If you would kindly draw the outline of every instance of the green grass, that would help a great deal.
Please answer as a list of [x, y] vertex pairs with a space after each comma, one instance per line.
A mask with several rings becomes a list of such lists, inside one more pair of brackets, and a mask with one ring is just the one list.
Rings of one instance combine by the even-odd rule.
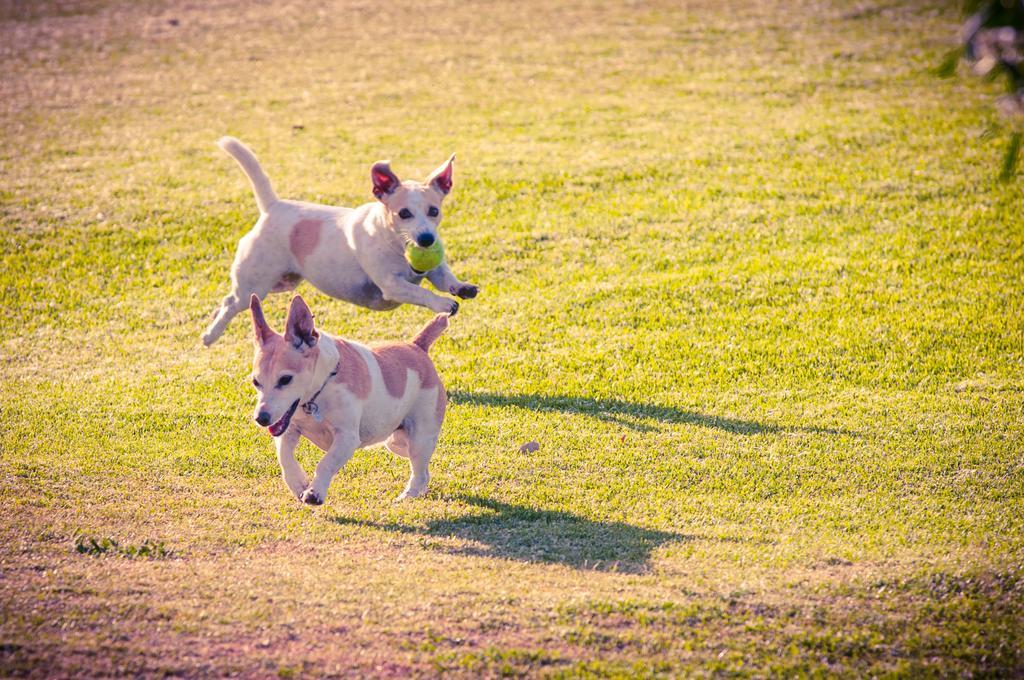
[[[956, 37], [956, 8], [917, 2], [569, 3], [261, 4], [224, 0], [212, 3], [44, 3], [0, 9], [0, 423], [0, 671], [4, 675], [545, 675], [565, 677], [738, 674], [1000, 676], [1024, 674], [1024, 227], [1020, 180], [997, 181], [1006, 135], [991, 105], [997, 87], [964, 74], [944, 81], [932, 73]], [[257, 215], [240, 171], [212, 143], [230, 133], [254, 147], [282, 196], [349, 205], [369, 200], [368, 166], [389, 157], [400, 176], [421, 177], [456, 151], [456, 179], [442, 231], [456, 273], [482, 286], [432, 352], [452, 399], [425, 500], [392, 504], [407, 476], [406, 463], [379, 449], [358, 452], [318, 509], [299, 506], [280, 480], [270, 439], [251, 423], [249, 322], [241, 316], [212, 350], [198, 344], [209, 313], [224, 294], [234, 245]], [[375, 314], [301, 288], [325, 330], [363, 341], [407, 338], [431, 316], [419, 307]], [[287, 297], [267, 301], [268, 319], [281, 326]], [[310, 469], [318, 454], [305, 444], [300, 459]]]

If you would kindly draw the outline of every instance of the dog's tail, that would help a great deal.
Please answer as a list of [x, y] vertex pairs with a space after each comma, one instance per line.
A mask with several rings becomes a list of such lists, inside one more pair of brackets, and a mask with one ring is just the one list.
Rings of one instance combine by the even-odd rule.
[[438, 314], [435, 318], [428, 323], [417, 335], [411, 342], [426, 352], [442, 333], [448, 328], [449, 322], [449, 314]]
[[277, 202], [278, 198], [269, 180], [252, 151], [238, 140], [232, 137], [226, 136], [217, 141], [217, 145], [236, 160], [250, 181], [259, 208], [262, 213], [267, 213], [272, 205]]

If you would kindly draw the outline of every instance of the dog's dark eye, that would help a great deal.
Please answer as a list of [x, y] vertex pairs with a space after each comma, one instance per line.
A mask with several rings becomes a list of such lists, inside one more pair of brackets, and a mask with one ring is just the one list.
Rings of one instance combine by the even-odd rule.
[[278, 380], [277, 387], [280, 388], [286, 386], [291, 383], [292, 379], [292, 375], [284, 375]]
[[434, 217], [438, 216], [439, 212], [438, 208], [434, 206], [430, 206], [428, 209], [427, 213], [429, 217]]
[[261, 388], [261, 384], [254, 376], [252, 380], [253, 385], [257, 388]]
[[410, 219], [413, 215], [411, 211], [407, 208], [403, 208], [398, 214], [403, 219]]

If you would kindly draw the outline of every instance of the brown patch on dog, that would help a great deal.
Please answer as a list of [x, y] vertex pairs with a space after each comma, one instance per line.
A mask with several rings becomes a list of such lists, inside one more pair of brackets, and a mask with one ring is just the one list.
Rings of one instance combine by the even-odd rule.
[[[272, 334], [261, 346], [257, 347], [256, 356], [254, 363], [258, 368], [257, 374], [265, 377], [277, 375], [288, 372], [298, 375], [308, 368], [314, 366], [318, 355], [318, 351], [311, 352], [305, 356], [297, 351], [278, 334]], [[277, 369], [276, 374], [272, 372]]]
[[307, 219], [297, 222], [292, 228], [289, 238], [289, 248], [299, 264], [304, 265], [305, 259], [316, 247], [320, 239], [322, 223], [320, 220]]
[[339, 366], [335, 381], [345, 384], [357, 398], [364, 399], [369, 395], [371, 388], [371, 381], [368, 366], [360, 353], [354, 348], [343, 340], [338, 339], [336, 343], [339, 353]]
[[[427, 353], [418, 346], [408, 343], [395, 343], [374, 346], [372, 350], [380, 365], [386, 380], [385, 364], [389, 364], [387, 371], [397, 374], [399, 368], [410, 369], [416, 372], [419, 378], [421, 389], [427, 389], [440, 385], [440, 381], [433, 364]], [[397, 394], [393, 391], [394, 387], [389, 387], [388, 391], [392, 396], [399, 397], [405, 392], [404, 377], [402, 388]], [[393, 378], [396, 386], [398, 378]]]
[[384, 383], [389, 395], [397, 399], [401, 398], [405, 393], [409, 368], [398, 345], [391, 345], [373, 349], [374, 355], [380, 368]]

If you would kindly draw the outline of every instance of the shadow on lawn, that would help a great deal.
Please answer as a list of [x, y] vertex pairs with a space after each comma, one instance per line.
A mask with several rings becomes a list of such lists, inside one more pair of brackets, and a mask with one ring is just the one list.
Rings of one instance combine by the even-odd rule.
[[481, 511], [451, 519], [429, 520], [425, 525], [413, 525], [396, 522], [376, 522], [337, 516], [332, 520], [340, 524], [370, 527], [386, 531], [465, 541], [470, 545], [434, 545], [430, 547], [454, 554], [502, 558], [528, 562], [555, 563], [583, 570], [614, 571], [639, 574], [648, 570], [652, 551], [667, 543], [701, 540], [724, 542], [741, 542], [747, 539], [712, 537], [645, 529], [620, 522], [602, 522], [589, 520], [567, 512], [535, 509], [475, 496], [456, 496], [450, 498], [476, 507]]
[[629, 402], [615, 399], [598, 399], [582, 397], [530, 395], [506, 395], [483, 392], [470, 392], [454, 390], [448, 393], [451, 403], [498, 407], [514, 407], [537, 411], [553, 411], [582, 414], [621, 425], [634, 430], [644, 432], [655, 430], [654, 426], [641, 422], [645, 420], [655, 420], [664, 424], [688, 424], [717, 429], [734, 434], [751, 435], [769, 433], [801, 432], [815, 434], [857, 436], [849, 430], [810, 426], [790, 426], [769, 424], [753, 421], [709, 415], [662, 405]]

